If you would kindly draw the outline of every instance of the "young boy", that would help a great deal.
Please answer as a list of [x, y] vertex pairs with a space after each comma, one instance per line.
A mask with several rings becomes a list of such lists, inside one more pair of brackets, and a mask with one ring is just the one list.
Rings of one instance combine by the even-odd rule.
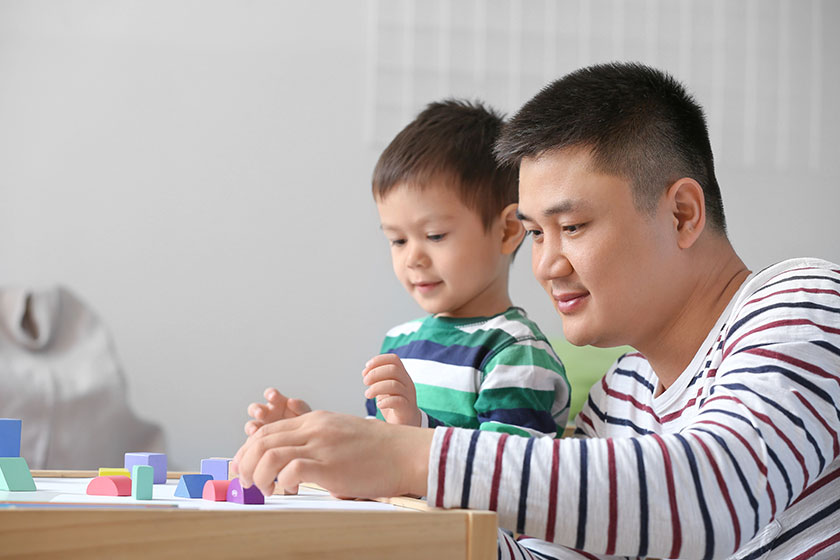
[[[525, 233], [517, 216], [517, 169], [498, 167], [492, 150], [503, 123], [501, 117], [478, 104], [450, 100], [431, 104], [395, 137], [380, 157], [373, 174], [373, 192], [384, 233], [390, 243], [394, 273], [428, 316], [393, 328], [387, 334], [380, 354], [369, 361], [363, 372], [369, 414], [393, 423], [427, 427], [444, 425], [504, 432], [521, 435], [560, 436], [566, 423], [569, 405], [569, 387], [563, 366], [543, 334], [510, 299], [508, 292], [509, 267]], [[266, 390], [267, 404], [252, 404], [248, 410], [253, 419], [244, 428], [249, 435], [262, 424], [303, 414], [310, 408], [299, 399], [288, 399], [274, 389]]]

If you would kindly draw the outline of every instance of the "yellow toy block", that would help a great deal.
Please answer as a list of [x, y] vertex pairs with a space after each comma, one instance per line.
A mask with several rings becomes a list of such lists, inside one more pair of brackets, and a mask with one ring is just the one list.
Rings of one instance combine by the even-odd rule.
[[99, 476], [125, 476], [131, 478], [131, 472], [124, 468], [110, 468], [100, 467], [98, 473], [99, 471]]

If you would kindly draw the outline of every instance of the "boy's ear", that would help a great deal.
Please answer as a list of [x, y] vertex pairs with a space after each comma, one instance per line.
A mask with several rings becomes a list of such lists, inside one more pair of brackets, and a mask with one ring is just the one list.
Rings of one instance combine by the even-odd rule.
[[706, 215], [703, 189], [696, 180], [689, 178], [681, 178], [673, 183], [666, 192], [668, 203], [673, 216], [674, 231], [679, 247], [683, 249], [690, 248], [697, 240], [705, 227]]
[[523, 225], [516, 215], [516, 211], [518, 206], [516, 203], [511, 203], [503, 209], [500, 217], [500, 221], [502, 226], [502, 254], [513, 254], [522, 242], [525, 236], [525, 230]]

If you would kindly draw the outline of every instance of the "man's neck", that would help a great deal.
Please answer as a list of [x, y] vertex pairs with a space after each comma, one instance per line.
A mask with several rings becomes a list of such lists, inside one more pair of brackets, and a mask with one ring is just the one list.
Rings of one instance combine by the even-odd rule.
[[656, 390], [657, 395], [672, 385], [688, 366], [729, 303], [748, 276], [750, 272], [725, 239], [718, 241], [726, 246], [722, 252], [720, 245], [709, 252], [720, 256], [705, 260], [709, 264], [687, 280], [685, 292], [687, 296], [671, 320], [660, 329], [656, 340], [649, 341], [645, 348], [637, 347], [650, 363], [660, 381], [660, 385]]

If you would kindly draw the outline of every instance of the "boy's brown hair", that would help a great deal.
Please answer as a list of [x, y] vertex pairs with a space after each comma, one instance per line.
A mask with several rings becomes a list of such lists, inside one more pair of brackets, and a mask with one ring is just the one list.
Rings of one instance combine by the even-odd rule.
[[382, 153], [373, 171], [372, 188], [374, 199], [381, 200], [396, 186], [402, 184], [423, 189], [434, 181], [452, 186], [463, 203], [478, 213], [487, 230], [506, 206], [518, 201], [517, 166], [499, 164], [494, 156], [493, 148], [504, 123], [502, 115], [477, 102], [448, 99], [429, 104], [415, 119], [399, 132]]

